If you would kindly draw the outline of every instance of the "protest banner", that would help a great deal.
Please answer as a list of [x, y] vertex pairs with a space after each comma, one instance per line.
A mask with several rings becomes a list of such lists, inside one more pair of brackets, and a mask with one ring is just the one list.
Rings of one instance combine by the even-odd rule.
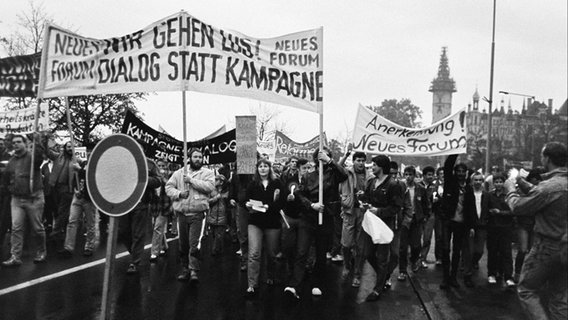
[[51, 24], [46, 27], [38, 96], [42, 98], [62, 96], [159, 91], [194, 91], [250, 98], [295, 107], [314, 112], [321, 112], [323, 83], [322, 28], [304, 31], [273, 38], [263, 39], [255, 38], [233, 31], [217, 28], [181, 11], [134, 32], [122, 36], [105, 39], [86, 38]]
[[257, 157], [257, 141], [256, 120], [256, 116], [236, 116], [236, 130], [237, 152], [237, 174], [254, 174], [256, 169]]
[[353, 150], [373, 154], [427, 156], [437, 156], [462, 153], [466, 153], [467, 142], [466, 138], [467, 132], [464, 109], [428, 127], [422, 128], [405, 128], [386, 119], [369, 109], [360, 105], [358, 111], [353, 132]]
[[[149, 126], [133, 114], [129, 110], [126, 115], [120, 132], [132, 137], [138, 141], [147, 157], [154, 160], [163, 159], [172, 163], [183, 164], [183, 142], [176, 139], [164, 133], [154, 129]], [[236, 143], [235, 130], [232, 130], [213, 138], [190, 142], [188, 142], [188, 150], [192, 148], [199, 148], [203, 153], [203, 164], [216, 164], [232, 162], [236, 161]]]
[[[34, 132], [34, 126], [36, 117], [37, 107], [31, 107], [29, 108], [0, 112], [0, 137], [4, 137], [7, 133], [29, 133]], [[38, 131], [42, 131], [49, 130], [49, 113], [47, 104], [42, 104], [40, 107], [38, 121]]]
[[[319, 135], [304, 143], [295, 142], [280, 131], [275, 131], [275, 159], [281, 159], [288, 158], [293, 155], [302, 158], [310, 159], [313, 153], [319, 146]], [[322, 135], [324, 136], [323, 145], [327, 145], [325, 133]]]
[[276, 140], [272, 139], [268, 141], [257, 141], [257, 150], [259, 154], [268, 156], [269, 161], [275, 161], [275, 141]]
[[212, 138], [225, 133], [227, 132], [226, 129], [226, 125], [222, 125], [221, 127], [213, 132], [199, 140], [204, 140]]
[[83, 160], [87, 160], [87, 149], [84, 145], [83, 147], [76, 147], [74, 148], [75, 156], [78, 159]]
[[36, 97], [39, 76], [41, 52], [29, 55], [17, 56], [0, 59], [0, 96], [13, 97]]

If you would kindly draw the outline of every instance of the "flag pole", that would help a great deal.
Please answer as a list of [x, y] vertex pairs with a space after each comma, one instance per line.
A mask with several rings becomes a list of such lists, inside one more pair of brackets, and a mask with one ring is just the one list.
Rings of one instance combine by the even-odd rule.
[[187, 163], [187, 130], [186, 109], [186, 92], [184, 89], [182, 92], [182, 102], [183, 130], [183, 172], [184, 176], [185, 176], [187, 172], [187, 167], [186, 169]]
[[[323, 161], [319, 160], [319, 188], [318, 193], [319, 197], [318, 202], [319, 200], [320, 205], [323, 204]], [[320, 152], [323, 152], [323, 110], [320, 110], [319, 117], [319, 148]], [[318, 224], [321, 225], [323, 224], [323, 209], [320, 209], [318, 215]]]
[[34, 126], [32, 138], [32, 148], [30, 170], [30, 193], [33, 193], [33, 189], [35, 176], [35, 172], [34, 167], [35, 160], [36, 140], [35, 142], [36, 133], [38, 133], [39, 117], [40, 111], [40, 107], [42, 100], [43, 99], [39, 98], [37, 100], [37, 105], [35, 113], [34, 124]]

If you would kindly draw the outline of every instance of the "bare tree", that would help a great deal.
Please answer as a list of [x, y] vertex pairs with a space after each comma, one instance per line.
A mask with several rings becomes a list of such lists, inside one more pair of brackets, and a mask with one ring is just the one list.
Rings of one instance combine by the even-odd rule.
[[40, 52], [42, 46], [45, 23], [54, 21], [51, 15], [47, 14], [42, 3], [38, 4], [30, 0], [29, 5], [30, 7], [29, 12], [23, 12], [17, 15], [18, 21], [18, 30], [8, 36], [1, 39], [2, 45], [7, 52], [9, 56], [21, 55]]
[[257, 124], [257, 134], [258, 140], [263, 141], [268, 141], [274, 137], [276, 131], [284, 132], [282, 133], [288, 134], [287, 124], [283, 121], [279, 121], [278, 117], [281, 113], [279, 107], [272, 106], [268, 106], [264, 104], [260, 104], [256, 107], [251, 107], [250, 110], [251, 113], [256, 116]]

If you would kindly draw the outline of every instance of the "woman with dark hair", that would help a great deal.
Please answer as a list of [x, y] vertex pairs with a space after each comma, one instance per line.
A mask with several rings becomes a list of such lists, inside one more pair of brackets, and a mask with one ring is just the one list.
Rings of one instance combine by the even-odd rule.
[[265, 250], [268, 255], [267, 264], [267, 278], [266, 283], [272, 286], [274, 279], [275, 262], [280, 238], [281, 227], [280, 216], [279, 212], [282, 206], [280, 196], [282, 187], [280, 181], [276, 179], [273, 171], [271, 162], [265, 159], [261, 159], [257, 162], [255, 172], [252, 180], [249, 184], [246, 191], [246, 207], [250, 213], [248, 223], [248, 283], [247, 294], [251, 296], [255, 294], [258, 287], [261, 259], [261, 254], [263, 247], [263, 239], [265, 239]]

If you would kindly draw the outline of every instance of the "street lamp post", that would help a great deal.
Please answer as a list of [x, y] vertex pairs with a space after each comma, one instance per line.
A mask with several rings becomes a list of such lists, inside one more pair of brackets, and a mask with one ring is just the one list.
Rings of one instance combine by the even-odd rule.
[[490, 80], [489, 99], [484, 99], [489, 103], [488, 112], [488, 128], [486, 144], [486, 152], [485, 171], [487, 175], [490, 171], [491, 165], [490, 161], [491, 157], [492, 119], [492, 111], [493, 89], [494, 63], [495, 45], [495, 30], [496, 4], [496, 0], [493, 0], [493, 19], [492, 34], [491, 57], [490, 76]]

